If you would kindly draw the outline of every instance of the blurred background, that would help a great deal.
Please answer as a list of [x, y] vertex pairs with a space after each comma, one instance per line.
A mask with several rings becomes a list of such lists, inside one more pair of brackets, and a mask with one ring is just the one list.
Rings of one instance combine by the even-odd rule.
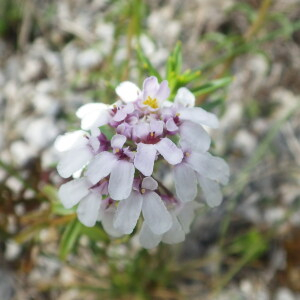
[[[132, 0], [0, 0], [0, 300], [154, 299], [287, 300], [300, 299], [300, 0], [172, 0], [168, 1]], [[140, 85], [156, 69], [163, 77], [168, 55], [180, 40], [183, 54], [183, 68], [201, 72], [196, 82], [204, 85], [213, 80], [231, 78], [215, 90], [209, 88], [196, 99], [200, 105], [218, 115], [221, 121], [220, 130], [212, 132], [214, 141], [213, 152], [227, 161], [232, 169], [231, 183], [224, 189], [224, 202], [220, 207], [212, 209], [205, 207], [200, 211], [185, 242], [174, 246], [163, 245], [151, 251], [140, 249], [135, 238], [111, 239], [102, 231], [101, 225], [88, 229], [76, 222], [74, 215], [61, 207], [56, 192], [62, 181], [55, 169], [58, 157], [53, 148], [53, 142], [57, 135], [80, 127], [74, 113], [79, 106], [93, 101], [111, 103], [117, 99], [113, 88], [122, 80], [131, 80]]]

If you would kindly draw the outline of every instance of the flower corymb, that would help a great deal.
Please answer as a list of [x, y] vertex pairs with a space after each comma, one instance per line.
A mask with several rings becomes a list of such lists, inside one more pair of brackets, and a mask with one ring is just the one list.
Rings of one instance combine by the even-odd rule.
[[[64, 206], [70, 208], [78, 204], [77, 211], [79, 220], [86, 226], [94, 226], [99, 220], [108, 234], [116, 237], [132, 233], [141, 219], [139, 238], [142, 247], [149, 248], [157, 246], [160, 241], [171, 244], [183, 241], [188, 232], [196, 210], [200, 205], [196, 200], [198, 183], [208, 205], [212, 207], [219, 205], [222, 201], [220, 186], [229, 183], [229, 167], [222, 158], [209, 154], [211, 139], [204, 127], [218, 128], [218, 120], [216, 116], [195, 105], [195, 97], [188, 89], [183, 87], [178, 90], [174, 99], [169, 99], [170, 91], [167, 80], [160, 83], [154, 76], [145, 79], [142, 91], [133, 83], [128, 81], [121, 83], [116, 89], [119, 100], [111, 106], [101, 103], [90, 103], [79, 108], [76, 114], [81, 120], [81, 129], [58, 137], [55, 146], [62, 155], [57, 167], [58, 172], [63, 178], [74, 177], [59, 188], [59, 196]], [[172, 172], [174, 184], [174, 193], [159, 180], [168, 171]]]

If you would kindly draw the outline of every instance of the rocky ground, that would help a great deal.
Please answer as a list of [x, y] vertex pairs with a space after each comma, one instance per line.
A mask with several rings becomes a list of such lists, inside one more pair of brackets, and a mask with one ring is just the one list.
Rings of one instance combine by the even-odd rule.
[[[36, 208], [36, 192], [46, 183], [59, 184], [60, 180], [53, 167], [58, 158], [53, 148], [53, 142], [57, 135], [77, 125], [73, 114], [81, 104], [114, 97], [111, 86], [126, 78], [140, 82], [136, 58], [128, 49], [127, 38], [121, 31], [123, 11], [126, 5], [120, 1], [97, 0], [89, 1], [85, 0], [35, 1], [24, 1], [23, 16], [15, 28], [10, 28], [0, 39], [0, 155], [1, 159], [0, 178], [0, 299], [98, 299], [102, 298], [73, 289], [53, 289], [56, 281], [68, 286], [83, 276], [72, 269], [72, 261], [63, 265], [57, 258], [57, 231], [52, 228], [41, 231], [37, 238], [41, 245], [28, 248], [22, 246], [22, 236], [21, 243], [6, 238], [6, 233], [15, 235], [26, 222], [26, 214]], [[232, 183], [225, 191], [225, 201], [220, 208], [203, 212], [195, 222], [193, 232], [178, 251], [178, 260], [183, 263], [206, 257], [209, 263], [193, 268], [190, 276], [179, 281], [180, 296], [157, 296], [157, 299], [263, 299], [286, 300], [300, 299], [300, 210], [299, 205], [300, 191], [300, 30], [287, 39], [283, 36], [261, 44], [259, 52], [249, 52], [232, 60], [226, 73], [234, 76], [234, 81], [226, 91], [226, 99], [221, 110], [217, 110], [221, 120], [220, 130], [213, 133], [215, 141], [215, 153], [224, 156], [232, 169]], [[219, 39], [230, 33], [243, 34], [249, 25], [242, 10], [232, 10], [233, 5], [241, 2], [232, 0], [197, 0], [187, 1], [172, 0], [168, 1], [147, 1], [141, 41], [144, 51], [158, 69], [162, 69], [169, 53], [178, 39], [182, 41], [185, 68], [200, 67], [213, 58], [215, 48], [211, 39], [200, 39], [208, 33], [219, 33]], [[210, 292], [219, 264], [210, 257], [219, 256], [220, 229], [224, 229], [224, 244], [231, 242], [234, 237], [254, 232], [254, 239], [249, 238], [251, 243], [260, 243], [259, 237], [265, 237], [263, 254], [240, 265], [218, 295]], [[271, 7], [272, 17], [288, 26], [300, 19], [300, 0], [276, 0]], [[223, 267], [227, 271], [241, 262], [230, 250]], [[130, 60], [127, 74], [110, 75]], [[86, 265], [94, 265], [89, 254], [82, 253]], [[243, 1], [257, 10], [261, 1]], [[275, 25], [262, 30], [261, 36], [276, 29]], [[221, 64], [210, 73], [217, 74], [223, 69]], [[101, 266], [95, 268], [99, 275], [106, 272]], [[227, 49], [222, 49], [216, 54], [221, 54]]]

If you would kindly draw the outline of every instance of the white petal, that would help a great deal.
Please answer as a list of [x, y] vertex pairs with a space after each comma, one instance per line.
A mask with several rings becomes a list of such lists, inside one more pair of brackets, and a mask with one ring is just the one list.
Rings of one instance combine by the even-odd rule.
[[108, 108], [108, 105], [107, 105], [103, 103], [89, 103], [80, 107], [76, 112], [76, 116], [81, 119], [85, 116], [95, 111], [104, 110]]
[[141, 92], [139, 88], [133, 83], [129, 81], [126, 81], [121, 83], [117, 86], [116, 91], [117, 95], [126, 103], [135, 101], [138, 97], [138, 96]]
[[183, 230], [181, 225], [178, 221], [176, 216], [172, 215], [172, 225], [171, 229], [164, 234], [162, 238], [162, 241], [165, 243], [170, 244], [174, 244], [182, 242], [185, 240], [185, 233]]
[[125, 199], [130, 195], [132, 188], [135, 169], [133, 163], [127, 162], [129, 161], [120, 160], [115, 163], [115, 164], [111, 172], [108, 189], [110, 195], [112, 199], [116, 200], [120, 200]]
[[155, 247], [160, 243], [162, 235], [155, 235], [149, 228], [145, 222], [144, 222], [141, 229], [139, 236], [139, 239], [141, 246], [147, 249], [150, 249]]
[[67, 151], [62, 154], [62, 157], [57, 166], [57, 170], [61, 177], [66, 178], [70, 177], [71, 175], [82, 168], [92, 157], [93, 156], [90, 150], [86, 147], [82, 148], [77, 148]]
[[156, 93], [155, 98], [157, 98], [158, 99], [160, 103], [167, 99], [168, 98], [170, 94], [170, 90], [168, 86], [168, 82], [169, 81], [166, 80], [162, 81], [159, 87], [159, 88]]
[[143, 100], [146, 100], [149, 95], [151, 98], [155, 98], [155, 95], [159, 88], [159, 86], [157, 78], [153, 76], [146, 78], [143, 83]]
[[188, 121], [184, 121], [180, 126], [180, 135], [182, 140], [186, 140], [184, 141], [195, 151], [205, 152], [209, 149], [211, 141], [210, 137], [206, 131], [205, 131], [201, 125]]
[[166, 123], [166, 129], [171, 132], [174, 131], [178, 130], [178, 127], [174, 121], [173, 117], [172, 119], [171, 117]]
[[83, 117], [81, 121], [81, 128], [85, 130], [88, 130], [108, 124], [110, 117], [109, 111], [107, 109], [103, 110], [104, 109], [100, 110], [96, 110], [91, 112]]
[[159, 136], [163, 133], [164, 123], [164, 122], [160, 120], [151, 120], [150, 123], [150, 132], [155, 132], [156, 137], [157, 136]]
[[119, 237], [123, 235], [123, 233], [122, 233], [115, 228], [114, 225], [113, 226], [116, 210], [117, 209], [110, 209], [112, 208], [106, 209], [101, 204], [100, 213], [100, 217], [102, 225], [104, 229], [110, 236], [115, 237]]
[[156, 155], [157, 152], [154, 145], [139, 143], [137, 146], [137, 151], [135, 155], [134, 162], [135, 167], [144, 175], [147, 176], [151, 176], [153, 172], [154, 162]]
[[154, 192], [146, 192], [143, 196], [143, 203], [142, 210], [145, 221], [154, 234], [163, 234], [171, 228], [172, 224], [172, 218], [165, 205], [158, 194]]
[[94, 152], [97, 152], [98, 151], [100, 146], [100, 142], [98, 138], [99, 137], [91, 136], [89, 140], [89, 142]]
[[114, 220], [114, 227], [119, 231], [125, 234], [128, 234], [133, 233], [132, 232], [135, 227], [140, 215], [142, 207], [142, 197], [140, 193], [133, 191], [132, 191], [130, 195], [127, 199], [124, 200], [119, 202]]
[[223, 197], [221, 192], [220, 187], [218, 183], [214, 181], [199, 175], [198, 177], [200, 186], [204, 194], [207, 204], [211, 207], [215, 207], [221, 204], [222, 202]]
[[82, 147], [88, 143], [88, 139], [85, 137], [87, 134], [86, 132], [81, 130], [77, 130], [77, 131], [67, 133], [63, 135], [58, 136], [54, 144], [55, 149], [60, 152], [67, 151], [73, 148], [78, 147]]
[[225, 185], [228, 183], [230, 172], [229, 168], [226, 162], [221, 158], [212, 156], [209, 152], [202, 153], [192, 152], [188, 158], [187, 156], [187, 161], [190, 166], [199, 174], [203, 176], [212, 180], [215, 180]]
[[177, 147], [171, 140], [167, 138], [163, 138], [156, 145], [155, 143], [155, 147], [160, 154], [162, 155], [167, 162], [173, 165], [177, 164], [181, 162], [183, 158], [183, 154], [182, 150]]
[[175, 105], [176, 104], [180, 104], [184, 106], [185, 107], [194, 107], [195, 103], [195, 98], [194, 94], [190, 92], [187, 88], [183, 87], [178, 90], [174, 100]]
[[68, 209], [73, 207], [74, 206], [83, 198], [89, 193], [89, 188], [90, 186], [86, 178], [79, 178], [81, 179], [76, 179], [68, 182], [60, 186], [58, 193], [58, 195], [64, 207]]
[[77, 210], [78, 218], [82, 224], [83, 224], [88, 227], [91, 227], [95, 225], [98, 217], [101, 201], [101, 195], [91, 192], [86, 197], [81, 200], [78, 206]]
[[126, 141], [126, 137], [123, 135], [117, 134], [113, 136], [111, 140], [111, 145], [114, 149], [115, 148], [121, 149], [125, 143]]
[[190, 232], [190, 227], [192, 222], [193, 222], [195, 215], [195, 210], [201, 207], [201, 206], [198, 202], [194, 201], [191, 202], [187, 203], [186, 203], [180, 211], [177, 216], [178, 220], [180, 223], [183, 229], [183, 230], [186, 234]]
[[94, 184], [95, 184], [100, 180], [108, 175], [109, 175], [117, 160], [117, 157], [111, 153], [104, 151], [106, 152], [102, 152], [94, 157], [94, 158], [90, 163], [87, 170], [86, 175], [90, 181]]
[[145, 177], [142, 182], [141, 187], [145, 189], [152, 190], [156, 190], [158, 188], [158, 184], [156, 180], [155, 180], [151, 177]]
[[182, 202], [189, 202], [195, 199], [195, 198], [197, 194], [197, 180], [195, 172], [190, 166], [184, 163], [183, 163], [176, 165], [174, 168], [174, 177], [176, 192], [179, 198]]
[[187, 108], [184, 108], [179, 111], [180, 115], [180, 117], [179, 115], [180, 120], [184, 120], [191, 121], [197, 123], [201, 125], [205, 125], [212, 128], [217, 128], [219, 127], [219, 123], [217, 118], [215, 114], [210, 113], [199, 107], [191, 107]]

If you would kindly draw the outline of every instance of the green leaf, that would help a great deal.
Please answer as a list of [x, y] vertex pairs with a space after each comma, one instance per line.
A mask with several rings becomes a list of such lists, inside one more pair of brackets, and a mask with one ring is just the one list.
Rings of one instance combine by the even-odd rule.
[[226, 77], [224, 78], [215, 80], [200, 86], [192, 89], [191, 91], [197, 96], [198, 96], [210, 93], [216, 90], [226, 86], [230, 84], [232, 81], [232, 77]]
[[59, 247], [59, 254], [60, 258], [64, 260], [70, 252], [74, 249], [75, 245], [78, 240], [79, 239], [82, 226], [80, 222], [76, 219], [75, 220], [69, 223], [65, 229], [65, 230], [62, 236]]
[[109, 242], [110, 240], [110, 239], [103, 229], [97, 226], [91, 227], [81, 226], [81, 231], [80, 229], [81, 234], [85, 235], [90, 239], [94, 241], [100, 241]]
[[148, 71], [149, 75], [157, 77], [159, 81], [162, 81], [162, 78], [158, 72], [153, 66], [148, 58], [147, 58], [142, 49], [139, 45], [136, 50], [137, 52], [138, 60], [139, 58], [141, 65], [142, 63], [142, 68]]

